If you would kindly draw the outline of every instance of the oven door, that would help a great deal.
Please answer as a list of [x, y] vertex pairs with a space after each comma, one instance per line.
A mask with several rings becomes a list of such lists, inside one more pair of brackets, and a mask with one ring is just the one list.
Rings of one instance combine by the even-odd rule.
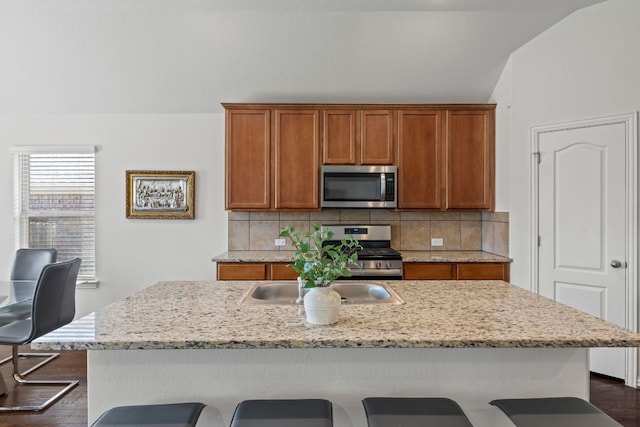
[[342, 280], [361, 280], [365, 279], [370, 280], [401, 280], [403, 277], [403, 266], [401, 260], [382, 261], [370, 260], [359, 260], [358, 262], [361, 266], [361, 268], [351, 268], [352, 276], [339, 279]]

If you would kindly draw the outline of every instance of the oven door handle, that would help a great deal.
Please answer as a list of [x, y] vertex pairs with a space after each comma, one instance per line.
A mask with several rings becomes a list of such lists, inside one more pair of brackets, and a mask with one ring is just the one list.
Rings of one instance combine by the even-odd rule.
[[402, 276], [402, 269], [356, 269], [352, 270], [352, 277], [356, 277], [379, 276]]

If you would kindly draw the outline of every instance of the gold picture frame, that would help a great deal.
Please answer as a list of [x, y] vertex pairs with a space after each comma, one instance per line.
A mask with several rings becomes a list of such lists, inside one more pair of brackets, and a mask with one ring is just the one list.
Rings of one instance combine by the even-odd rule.
[[138, 219], [195, 219], [195, 171], [160, 171], [138, 170], [126, 170], [126, 217]]

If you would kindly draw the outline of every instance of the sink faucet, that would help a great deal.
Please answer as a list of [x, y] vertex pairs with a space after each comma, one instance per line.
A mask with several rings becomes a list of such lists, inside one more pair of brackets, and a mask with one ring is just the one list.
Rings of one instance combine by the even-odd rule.
[[304, 295], [306, 294], [306, 290], [304, 286], [304, 283], [300, 277], [297, 278], [298, 284], [298, 297], [296, 300], [296, 304], [302, 304], [304, 300]]

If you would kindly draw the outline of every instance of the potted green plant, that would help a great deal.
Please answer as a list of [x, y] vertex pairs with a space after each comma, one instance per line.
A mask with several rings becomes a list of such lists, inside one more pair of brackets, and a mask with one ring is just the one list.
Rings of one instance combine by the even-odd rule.
[[280, 233], [280, 237], [289, 238], [295, 250], [292, 263], [287, 265], [299, 274], [305, 288], [322, 287], [330, 286], [332, 282], [340, 277], [351, 277], [350, 267], [357, 266], [357, 253], [355, 249], [359, 247], [359, 242], [354, 238], [342, 240], [338, 245], [324, 244], [334, 236], [331, 231], [323, 230], [317, 225], [313, 225], [313, 231], [302, 233], [298, 231], [291, 225], [287, 225]]
[[311, 290], [304, 297], [305, 313], [309, 322], [319, 324], [330, 324], [336, 322], [341, 301], [339, 294], [330, 288], [331, 283], [341, 277], [348, 277], [352, 275], [350, 267], [358, 266], [356, 249], [360, 246], [356, 238], [343, 239], [337, 244], [326, 244], [334, 236], [331, 231], [323, 230], [317, 225], [313, 225], [313, 231], [303, 233], [296, 230], [292, 225], [288, 225], [280, 232], [280, 237], [289, 238], [295, 250], [292, 263], [287, 265], [299, 274], [299, 287]]

